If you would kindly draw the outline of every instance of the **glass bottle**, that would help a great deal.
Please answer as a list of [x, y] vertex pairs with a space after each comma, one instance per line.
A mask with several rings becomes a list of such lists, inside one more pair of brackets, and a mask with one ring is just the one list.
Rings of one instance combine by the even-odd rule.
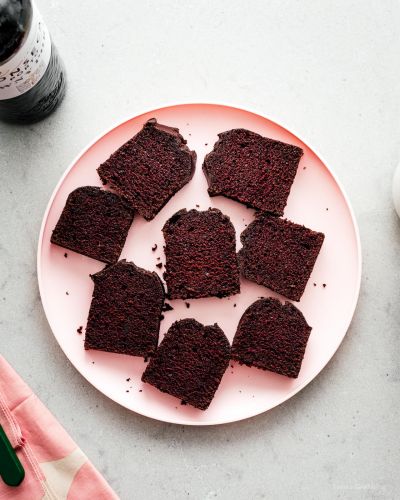
[[52, 42], [48, 31], [35, 4], [30, 0], [0, 0], [0, 120], [25, 123], [30, 123], [41, 120], [53, 111], [61, 101], [65, 92], [65, 71], [61, 60]]

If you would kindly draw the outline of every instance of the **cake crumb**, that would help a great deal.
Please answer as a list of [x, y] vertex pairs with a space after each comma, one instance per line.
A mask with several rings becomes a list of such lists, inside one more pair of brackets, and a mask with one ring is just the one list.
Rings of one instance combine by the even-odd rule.
[[92, 360], [92, 364], [95, 364], [94, 360], [93, 362]]
[[129, 377], [125, 380], [128, 382], [132, 379]]
[[159, 263], [157, 263], [156, 266], [157, 268], [161, 269], [163, 265], [161, 262]]
[[69, 292], [68, 291], [64, 292], [67, 294], [65, 295], [69, 295]]
[[317, 286], [316, 283], [313, 283], [313, 286], [316, 287]]
[[77, 328], [77, 333], [80, 334], [82, 334], [83, 326], [79, 326], [78, 330]]
[[139, 391], [139, 392], [143, 392], [141, 388]]
[[158, 246], [157, 244], [154, 244], [152, 248], [152, 251], [155, 252], [157, 250]]
[[328, 209], [330, 208], [326, 208], [326, 211], [330, 210]]
[[233, 307], [236, 307], [236, 303], [235, 304], [234, 302]]
[[185, 301], [186, 308], [190, 308], [190, 303], [186, 302]]
[[205, 143], [205, 146], [208, 146], [208, 143]]
[[325, 288], [327, 286], [324, 282], [323, 284], [323, 288]]
[[160, 317], [160, 321], [164, 320], [164, 318], [165, 318], [163, 314], [161, 314]]
[[195, 205], [197, 209], [198, 208], [201, 206], [198, 204]]
[[158, 262], [160, 259], [160, 257], [157, 257]]
[[129, 393], [129, 390], [126, 390], [127, 393]]
[[68, 256], [68, 254], [66, 253], [64, 253], [64, 257], [67, 258]]
[[304, 165], [303, 170], [306, 170], [307, 167], [305, 166]]

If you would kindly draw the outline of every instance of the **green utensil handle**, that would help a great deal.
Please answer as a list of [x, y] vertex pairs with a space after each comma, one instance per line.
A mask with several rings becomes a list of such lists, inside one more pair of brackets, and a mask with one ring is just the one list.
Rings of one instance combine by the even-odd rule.
[[2, 426], [0, 424], [0, 475], [4, 482], [6, 484], [10, 486], [19, 486], [25, 477], [25, 471], [8, 438]]

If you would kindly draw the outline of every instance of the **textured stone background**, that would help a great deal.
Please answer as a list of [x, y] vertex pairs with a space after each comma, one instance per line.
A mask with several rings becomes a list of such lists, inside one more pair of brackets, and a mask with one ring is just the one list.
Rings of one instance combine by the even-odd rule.
[[[391, 178], [400, 153], [400, 4], [394, 0], [363, 0], [175, 1], [37, 0], [39, 6], [68, 69], [68, 95], [58, 112], [42, 123], [26, 127], [0, 126], [0, 351], [21, 374], [99, 468], [122, 499], [258, 499], [400, 498], [399, 406], [400, 228], [391, 204]], [[250, 420], [217, 428], [186, 428], [156, 422], [131, 413], [103, 397], [76, 372], [57, 345], [46, 322], [39, 299], [36, 278], [36, 246], [41, 219], [52, 190], [67, 165], [87, 143], [117, 120], [160, 105], [183, 101], [220, 101], [250, 108], [277, 118], [314, 145], [337, 173], [349, 195], [360, 226], [364, 260], [362, 289], [359, 304], [350, 330], [334, 359], [313, 383], [282, 406]]]

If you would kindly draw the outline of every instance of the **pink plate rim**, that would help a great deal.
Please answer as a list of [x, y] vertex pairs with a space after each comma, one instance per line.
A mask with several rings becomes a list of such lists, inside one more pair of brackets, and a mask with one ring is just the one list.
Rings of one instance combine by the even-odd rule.
[[[357, 282], [348, 320], [342, 336], [338, 338], [338, 341], [330, 357], [317, 373], [307, 379], [293, 390], [289, 392], [268, 409], [255, 412], [254, 414], [240, 418], [227, 419], [223, 421], [217, 421], [191, 422], [175, 420], [160, 419], [156, 416], [148, 413], [135, 410], [130, 410], [143, 416], [165, 422], [179, 425], [200, 426], [221, 425], [236, 422], [257, 416], [278, 406], [288, 400], [307, 386], [326, 366], [335, 354], [346, 334], [354, 315], [360, 293], [362, 269], [362, 255], [360, 235], [358, 226], [353, 209], [346, 192], [335, 174], [315, 148], [310, 146], [308, 142], [304, 141], [301, 136], [273, 118], [257, 112], [251, 109], [218, 102], [180, 102], [161, 105], [153, 109], [149, 109], [119, 121], [109, 128], [101, 133], [83, 149], [78, 153], [69, 165], [55, 187], [45, 210], [40, 229], [37, 252], [37, 271], [39, 291], [43, 308], [47, 319], [48, 317], [46, 307], [43, 301], [43, 291], [41, 257], [44, 231], [47, 219], [55, 197], [68, 174], [80, 158], [101, 139], [113, 130], [129, 121], [150, 113], [156, 113], [161, 110], [169, 108], [185, 106], [217, 106], [246, 112], [274, 123], [296, 137], [302, 142], [318, 157], [335, 181], [340, 190], [349, 211], [354, 230], [357, 248]], [[100, 392], [105, 395], [100, 387], [88, 380], [66, 353], [55, 335], [56, 340], [66, 356], [83, 377]], [[126, 408], [110, 396], [106, 396], [115, 402]]]

